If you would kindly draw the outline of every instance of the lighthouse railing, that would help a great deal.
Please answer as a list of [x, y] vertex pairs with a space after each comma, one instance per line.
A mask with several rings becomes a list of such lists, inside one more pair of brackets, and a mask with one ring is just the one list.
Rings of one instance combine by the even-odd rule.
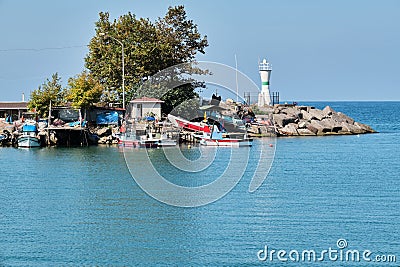
[[263, 62], [259, 64], [259, 70], [262, 71], [268, 71], [272, 70], [272, 67], [270, 63], [265, 63]]

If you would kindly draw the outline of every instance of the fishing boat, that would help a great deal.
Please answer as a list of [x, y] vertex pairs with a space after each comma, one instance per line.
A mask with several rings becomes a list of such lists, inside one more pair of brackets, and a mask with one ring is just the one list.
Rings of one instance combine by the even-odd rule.
[[131, 147], [155, 148], [160, 147], [169, 147], [177, 145], [177, 141], [171, 138], [167, 132], [154, 133], [152, 127], [149, 126], [146, 134], [142, 135], [137, 139], [136, 133], [132, 127], [128, 129], [123, 133], [118, 136], [118, 143], [120, 146]]
[[154, 133], [150, 131], [145, 135], [140, 136], [140, 140], [138, 142], [139, 147], [153, 148], [160, 147], [167, 147], [176, 146], [177, 144], [176, 140], [169, 138], [167, 134], [166, 133], [160, 134], [162, 133]]
[[210, 138], [204, 137], [206, 138], [201, 138], [200, 143], [200, 145], [207, 146], [227, 147], [251, 147], [252, 145], [253, 140], [248, 138], [244, 139], [229, 138], [217, 139]]
[[209, 125], [205, 122], [204, 121], [196, 122], [192, 122], [182, 118], [170, 114], [169, 113], [168, 118], [175, 127], [182, 128], [188, 130], [197, 132], [201, 132], [210, 133], [210, 129]]
[[124, 124], [120, 129], [120, 133], [117, 134], [116, 137], [118, 141], [118, 145], [120, 146], [129, 147], [137, 147], [139, 143], [137, 139], [136, 138], [136, 134], [132, 126], [130, 124], [130, 127], [126, 127]]
[[140, 136], [140, 140], [138, 141], [138, 145], [139, 147], [148, 148], [156, 148], [158, 147], [159, 139], [157, 138], [153, 138], [151, 134], [150, 135], [146, 134], [148, 135], [144, 135]]
[[128, 136], [125, 134], [124, 134], [118, 137], [118, 144], [119, 146], [130, 147], [137, 147], [139, 145], [139, 141], [137, 139], [133, 139]]
[[253, 139], [249, 138], [248, 139], [246, 134], [243, 134], [242, 138], [232, 138], [228, 136], [230, 135], [225, 134], [225, 137], [223, 131], [219, 130], [214, 124], [212, 127], [212, 132], [210, 133], [203, 133], [203, 136], [200, 137], [200, 145], [207, 146], [229, 147], [248, 147], [252, 146]]
[[40, 146], [40, 141], [38, 137], [37, 136], [37, 125], [36, 121], [26, 121], [23, 126], [22, 129], [22, 133], [23, 134], [18, 137], [17, 142], [18, 147], [25, 148], [41, 147]]
[[168, 136], [166, 133], [162, 133], [164, 134], [161, 134], [161, 137], [158, 143], [158, 146], [161, 147], [168, 147], [175, 146], [177, 145], [177, 141], [176, 140], [169, 137]]

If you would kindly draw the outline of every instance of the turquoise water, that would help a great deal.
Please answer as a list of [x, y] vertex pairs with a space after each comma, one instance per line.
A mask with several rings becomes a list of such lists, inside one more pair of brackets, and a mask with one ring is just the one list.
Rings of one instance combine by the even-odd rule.
[[[257, 252], [265, 247], [277, 250], [312, 250], [321, 251], [330, 247], [337, 249], [336, 243], [339, 238], [346, 239], [349, 249], [370, 250], [373, 255], [397, 255], [397, 263], [325, 261], [306, 264], [317, 266], [399, 266], [400, 258], [400, 124], [397, 113], [400, 109], [400, 102], [335, 102], [331, 103], [300, 103], [323, 107], [327, 104], [376, 129], [381, 133], [368, 135], [298, 138], [282, 138], [277, 141], [275, 160], [268, 177], [257, 191], [249, 193], [248, 188], [254, 166], [250, 164], [236, 187], [223, 198], [211, 204], [196, 208], [179, 208], [160, 203], [144, 193], [131, 177], [122, 152], [117, 147], [61, 148], [47, 148], [28, 150], [0, 148], [1, 175], [0, 181], [0, 266], [255, 266], [287, 266], [303, 266], [305, 262], [281, 262], [277, 259], [258, 261]], [[149, 152], [160, 171], [165, 172], [171, 181], [183, 185], [201, 185], [212, 181], [213, 175], [229, 160], [226, 151], [217, 151], [214, 169], [196, 174], [184, 175], [169, 166], [162, 167], [165, 160], [160, 149]], [[181, 148], [188, 158], [198, 158], [198, 149]], [[257, 139], [252, 150], [270, 141]]]

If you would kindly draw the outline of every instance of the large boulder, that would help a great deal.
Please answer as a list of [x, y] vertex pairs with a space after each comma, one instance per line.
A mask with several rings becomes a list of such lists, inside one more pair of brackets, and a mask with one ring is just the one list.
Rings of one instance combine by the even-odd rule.
[[100, 137], [108, 136], [112, 134], [112, 132], [111, 128], [107, 127], [102, 127], [104, 128], [99, 128], [96, 132], [96, 134]]
[[275, 106], [273, 112], [274, 114], [278, 114], [282, 112], [281, 111], [283, 110], [283, 107], [279, 106]]
[[[318, 130], [316, 134], [319, 135], [325, 135], [325, 133], [330, 132], [331, 132], [331, 129], [329, 125], [317, 120], [312, 120], [310, 124], [312, 127]], [[307, 129], [311, 130], [310, 128]]]
[[307, 125], [307, 130], [308, 130], [313, 133], [315, 134], [313, 135], [317, 135], [318, 131], [318, 128], [315, 127], [310, 124]]
[[310, 109], [308, 113], [313, 117], [319, 120], [321, 120], [325, 118], [326, 117], [325, 113], [321, 110], [317, 109]]
[[297, 119], [298, 118], [293, 117], [283, 114], [273, 114], [273, 118], [275, 125], [277, 125], [279, 127], [284, 127], [290, 123], [295, 123]]
[[302, 110], [307, 111], [308, 107], [309, 106], [296, 106], [299, 111], [300, 111]]
[[366, 132], [366, 131], [359, 127], [353, 124], [348, 123], [346, 122], [342, 122], [342, 129], [345, 131], [349, 132], [353, 134], [362, 134]]
[[297, 124], [293, 123], [291, 123], [280, 129], [279, 130], [280, 134], [288, 136], [295, 136], [299, 135], [297, 131]]
[[326, 116], [330, 116], [335, 113], [337, 112], [332, 108], [329, 106], [327, 106], [322, 110], [325, 115]]
[[308, 111], [302, 110], [301, 109], [302, 118], [309, 121], [314, 120], [321, 120], [325, 118], [326, 117], [325, 113], [321, 110], [317, 109], [309, 109]]
[[313, 106], [307, 106], [306, 112], [307, 111], [308, 113], [311, 109], [315, 109], [315, 107]]
[[355, 120], [346, 115], [340, 112], [336, 112], [338, 113], [333, 113], [331, 117], [331, 118], [339, 123], [343, 123], [344, 122], [350, 124], [354, 124]]
[[282, 113], [292, 117], [299, 118], [301, 119], [302, 118], [302, 114], [300, 110], [295, 107], [287, 107], [283, 109], [280, 111], [281, 115]]
[[276, 126], [283, 127], [283, 121], [286, 117], [286, 115], [282, 114], [274, 114], [272, 115], [273, 121]]
[[298, 122], [298, 118], [294, 117], [286, 117], [283, 121], [283, 126], [285, 126], [291, 123], [296, 123]]
[[354, 125], [360, 128], [366, 132], [369, 133], [374, 133], [377, 132], [368, 125], [357, 122], [355, 122]]
[[338, 133], [341, 129], [342, 131], [342, 125], [336, 121], [330, 118], [326, 118], [321, 121], [326, 127], [330, 129], [330, 132], [333, 132]]
[[307, 128], [307, 127], [309, 124], [309, 122], [305, 120], [300, 120], [300, 122], [298, 124], [298, 128]]
[[306, 128], [307, 129], [297, 129], [298, 134], [301, 136], [315, 136], [316, 134], [316, 132], [314, 132]]
[[310, 113], [305, 110], [301, 110], [302, 116], [303, 119], [309, 121], [317, 119], [310, 114]]

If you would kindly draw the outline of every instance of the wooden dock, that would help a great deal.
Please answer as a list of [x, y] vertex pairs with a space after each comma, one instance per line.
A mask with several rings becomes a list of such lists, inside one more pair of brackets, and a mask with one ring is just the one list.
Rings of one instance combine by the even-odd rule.
[[70, 147], [73, 146], [87, 146], [90, 144], [89, 137], [89, 132], [87, 128], [83, 127], [49, 127], [45, 129], [46, 135], [45, 144], [49, 146], [53, 145]]

